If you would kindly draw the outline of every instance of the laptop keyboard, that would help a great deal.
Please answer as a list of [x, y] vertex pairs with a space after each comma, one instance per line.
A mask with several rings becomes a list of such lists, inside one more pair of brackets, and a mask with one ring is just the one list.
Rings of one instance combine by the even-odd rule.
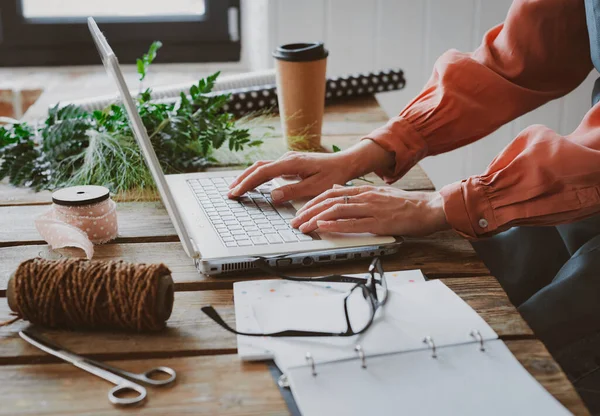
[[295, 216], [296, 210], [290, 203], [273, 204], [270, 195], [273, 185], [271, 181], [233, 201], [227, 197], [228, 185], [236, 178], [232, 177], [216, 177], [212, 178], [193, 179], [187, 180], [188, 184], [193, 191], [200, 205], [208, 217], [226, 247], [237, 247], [265, 245], [273, 245], [287, 243], [313, 241], [314, 237], [302, 233], [289, 225], [289, 221]]

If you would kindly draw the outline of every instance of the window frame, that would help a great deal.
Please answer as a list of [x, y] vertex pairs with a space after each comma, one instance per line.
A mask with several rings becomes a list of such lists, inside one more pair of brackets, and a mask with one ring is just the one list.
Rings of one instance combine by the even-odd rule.
[[[164, 45], [160, 52], [157, 62], [231, 62], [240, 60], [240, 45], [241, 21], [239, 0], [205, 0], [205, 14], [201, 16], [128, 17], [97, 17], [96, 20], [122, 63], [132, 63], [145, 52], [153, 41], [160, 40]], [[19, 66], [93, 65], [100, 63], [98, 55], [87, 27], [86, 18], [25, 18], [22, 13], [21, 0], [0, 0], [0, 67]]]

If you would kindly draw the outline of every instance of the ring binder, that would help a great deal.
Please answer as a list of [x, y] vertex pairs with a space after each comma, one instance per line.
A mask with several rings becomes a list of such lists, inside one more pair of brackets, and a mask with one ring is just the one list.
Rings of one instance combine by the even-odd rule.
[[423, 343], [427, 344], [432, 351], [432, 358], [437, 358], [436, 347], [434, 342], [431, 336], [427, 336], [423, 339]]
[[278, 386], [282, 388], [290, 388], [289, 380], [286, 374], [281, 374], [277, 381]]
[[485, 351], [484, 342], [483, 338], [479, 330], [472, 330], [470, 333], [470, 335], [478, 341], [480, 345], [480, 351], [484, 352]]
[[314, 359], [312, 356], [313, 355], [309, 352], [307, 352], [305, 356], [306, 360], [310, 363], [313, 377], [316, 377], [317, 375]]
[[366, 363], [366, 359], [364, 351], [361, 345], [359, 344], [358, 344], [355, 346], [355, 350], [358, 354], [361, 360], [363, 370], [367, 368]]

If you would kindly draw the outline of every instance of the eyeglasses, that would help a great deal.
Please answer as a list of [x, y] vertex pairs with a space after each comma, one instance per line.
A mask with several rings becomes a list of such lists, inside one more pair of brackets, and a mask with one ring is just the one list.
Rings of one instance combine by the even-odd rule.
[[388, 294], [387, 284], [381, 260], [377, 257], [373, 260], [368, 269], [369, 277], [362, 278], [340, 275], [332, 275], [316, 278], [308, 278], [288, 276], [279, 273], [269, 265], [265, 258], [260, 258], [255, 261], [256, 267], [273, 275], [289, 281], [306, 282], [354, 283], [354, 285], [346, 295], [343, 304], [347, 329], [342, 332], [324, 332], [297, 330], [293, 329], [270, 333], [251, 333], [238, 331], [229, 326], [212, 306], [206, 306], [202, 308], [203, 312], [219, 325], [228, 331], [238, 335], [264, 337], [324, 337], [333, 336], [348, 337], [364, 333], [373, 323], [376, 311], [385, 304]]

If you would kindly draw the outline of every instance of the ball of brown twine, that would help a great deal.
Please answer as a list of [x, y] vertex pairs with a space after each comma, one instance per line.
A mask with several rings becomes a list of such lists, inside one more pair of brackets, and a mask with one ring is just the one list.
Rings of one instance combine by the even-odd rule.
[[69, 259], [54, 261], [38, 258], [34, 258], [21, 263], [13, 276], [9, 289], [9, 304], [18, 317], [39, 325], [51, 328], [76, 329], [118, 329], [134, 331], [156, 331], [164, 328], [172, 310], [173, 300], [173, 282], [170, 275], [170, 270], [163, 264], [136, 264], [119, 261], [91, 261], [83, 259]]

